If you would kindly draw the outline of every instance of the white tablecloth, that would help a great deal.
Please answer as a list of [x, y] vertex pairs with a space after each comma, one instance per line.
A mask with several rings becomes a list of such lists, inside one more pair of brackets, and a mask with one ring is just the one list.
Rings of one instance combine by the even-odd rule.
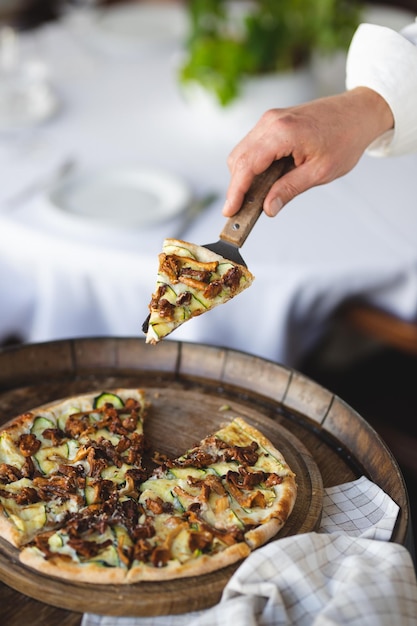
[[[31, 48], [48, 63], [51, 79], [62, 105], [56, 114], [38, 127], [24, 132], [0, 135], [0, 339], [14, 332], [31, 342], [79, 336], [142, 336], [141, 327], [156, 277], [157, 257], [164, 237], [177, 235], [178, 219], [143, 230], [94, 227], [63, 223], [48, 207], [42, 191], [10, 210], [6, 202], [14, 193], [44, 175], [69, 155], [76, 160], [78, 171], [84, 173], [111, 167], [156, 167], [181, 177], [198, 198], [214, 190], [219, 198], [186, 232], [183, 238], [200, 244], [216, 241], [225, 221], [220, 211], [228, 180], [226, 161], [229, 151], [257, 119], [259, 111], [245, 122], [210, 118], [188, 104], [178, 86], [176, 71], [181, 44], [146, 52], [136, 50], [120, 56], [102, 48], [74, 21], [51, 24], [25, 36], [23, 50]], [[417, 317], [417, 226], [416, 191], [417, 155], [390, 159], [363, 158], [354, 171], [334, 183], [311, 190], [296, 199], [274, 221], [262, 216], [241, 252], [256, 279], [252, 287], [230, 303], [184, 325], [171, 338], [221, 345], [293, 365], [322, 333], [329, 315], [348, 297], [361, 295], [410, 320]]]

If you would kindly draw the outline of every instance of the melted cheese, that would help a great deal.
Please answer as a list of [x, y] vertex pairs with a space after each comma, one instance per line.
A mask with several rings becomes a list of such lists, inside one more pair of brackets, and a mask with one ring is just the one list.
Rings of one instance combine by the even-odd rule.
[[37, 503], [28, 505], [24, 507], [17, 505], [14, 501], [10, 501], [5, 507], [6, 513], [15, 526], [25, 537], [30, 538], [34, 536], [39, 531], [45, 527], [47, 520], [46, 507], [44, 503]]
[[19, 448], [14, 442], [12, 436], [7, 432], [5, 431], [0, 434], [0, 463], [5, 463], [21, 469], [25, 461], [25, 457], [21, 454]]

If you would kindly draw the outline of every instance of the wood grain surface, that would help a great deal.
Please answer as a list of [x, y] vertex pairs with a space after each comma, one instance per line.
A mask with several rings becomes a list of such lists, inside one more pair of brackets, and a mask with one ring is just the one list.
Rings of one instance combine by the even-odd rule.
[[[287, 525], [281, 530], [281, 536], [312, 530], [319, 520], [321, 507], [321, 488], [352, 480], [364, 474], [383, 488], [400, 505], [400, 513], [392, 540], [405, 544], [410, 540], [408, 497], [400, 470], [390, 451], [371, 427], [339, 398], [293, 370], [244, 353], [213, 347], [169, 341], [152, 348], [136, 338], [98, 338], [61, 341], [6, 349], [0, 352], [0, 421], [4, 423], [17, 414], [43, 404], [71, 395], [96, 390], [136, 386], [146, 388], [154, 408], [147, 427], [152, 444], [169, 454], [178, 454], [178, 448], [189, 447], [213, 428], [238, 413], [259, 428], [280, 448], [296, 472], [302, 494]], [[56, 579], [31, 574], [18, 562], [16, 552], [2, 541], [0, 553], [1, 584], [2, 624], [12, 626], [24, 623], [24, 615], [31, 615], [30, 622], [35, 625], [63, 624], [73, 626], [80, 623], [80, 611], [87, 610], [106, 614], [139, 615], [175, 613], [193, 610], [217, 602], [224, 584], [236, 568], [232, 567], [184, 585], [189, 588], [181, 591], [181, 581], [165, 582], [163, 592], [158, 588], [151, 607], [146, 601], [133, 600], [121, 599], [125, 586], [108, 587], [103, 596], [103, 586], [90, 591], [88, 605], [75, 606], [71, 599], [74, 594], [85, 597], [85, 585], [75, 586]], [[231, 407], [229, 411], [219, 410], [226, 405]], [[144, 584], [134, 586], [143, 592]], [[40, 603], [39, 586], [42, 590]]]

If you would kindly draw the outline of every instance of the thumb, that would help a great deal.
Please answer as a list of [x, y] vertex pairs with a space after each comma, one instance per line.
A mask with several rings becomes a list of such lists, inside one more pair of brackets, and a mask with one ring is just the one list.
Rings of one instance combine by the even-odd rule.
[[264, 211], [268, 216], [273, 217], [289, 202], [298, 195], [314, 186], [315, 182], [308, 175], [309, 169], [306, 163], [294, 168], [273, 184], [266, 197], [264, 203]]

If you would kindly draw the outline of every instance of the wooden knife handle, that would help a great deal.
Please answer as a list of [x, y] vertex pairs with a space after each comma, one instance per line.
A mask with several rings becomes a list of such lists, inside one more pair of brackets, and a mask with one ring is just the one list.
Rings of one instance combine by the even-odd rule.
[[238, 213], [232, 217], [228, 219], [220, 235], [220, 239], [232, 244], [240, 248], [243, 244], [250, 233], [253, 227], [262, 213], [264, 200], [273, 183], [284, 175], [294, 167], [293, 157], [289, 156], [273, 162], [268, 169], [255, 177], [250, 188], [246, 194], [242, 205]]

